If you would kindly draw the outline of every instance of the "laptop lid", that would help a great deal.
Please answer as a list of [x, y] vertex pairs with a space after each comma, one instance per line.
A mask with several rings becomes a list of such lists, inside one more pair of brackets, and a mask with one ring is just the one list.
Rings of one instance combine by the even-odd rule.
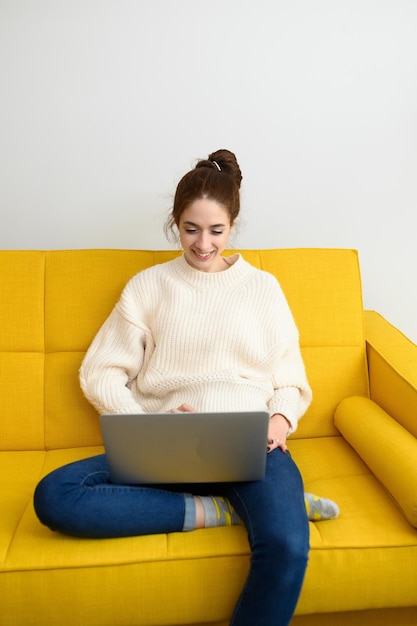
[[105, 414], [100, 416], [101, 429], [112, 481], [119, 484], [154, 484], [252, 481], [263, 479], [265, 471], [267, 438], [269, 417], [267, 412], [193, 413], [175, 413], [120, 415]]

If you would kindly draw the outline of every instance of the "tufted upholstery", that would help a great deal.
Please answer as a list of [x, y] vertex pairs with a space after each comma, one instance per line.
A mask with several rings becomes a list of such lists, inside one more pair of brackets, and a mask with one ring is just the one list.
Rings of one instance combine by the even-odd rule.
[[[0, 626], [170, 626], [197, 625], [225, 626], [248, 571], [249, 551], [244, 529], [237, 527], [115, 540], [82, 540], [56, 534], [38, 524], [32, 505], [33, 488], [41, 477], [59, 465], [103, 451], [97, 416], [78, 388], [78, 369], [89, 343], [115, 303], [125, 283], [134, 274], [152, 264], [167, 261], [179, 252], [111, 250], [73, 250], [65, 251], [0, 251], [0, 512]], [[356, 251], [335, 249], [290, 249], [242, 251], [247, 261], [276, 275], [284, 289], [300, 331], [302, 351], [315, 400], [288, 444], [304, 476], [306, 489], [337, 500], [342, 512], [338, 520], [311, 524], [311, 553], [305, 583], [294, 622], [296, 626], [359, 624], [417, 625], [417, 469], [417, 348], [376, 313], [363, 311], [358, 257]]]

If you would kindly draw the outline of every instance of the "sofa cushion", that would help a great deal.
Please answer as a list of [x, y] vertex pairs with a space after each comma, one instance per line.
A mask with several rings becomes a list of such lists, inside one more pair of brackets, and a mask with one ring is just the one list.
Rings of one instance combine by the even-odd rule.
[[44, 445], [44, 353], [44, 309], [45, 253], [40, 251], [0, 251], [0, 292], [1, 296], [0, 319], [0, 392], [2, 416], [0, 422], [0, 450], [12, 450], [43, 449]]
[[[0, 490], [5, 512], [1, 528], [0, 555], [2, 566], [2, 589], [13, 602], [7, 602], [7, 607], [28, 603], [49, 616], [46, 625], [59, 623], [59, 614], [71, 614], [71, 624], [108, 626], [132, 622], [132, 612], [137, 612], [137, 626], [160, 624], [199, 622], [203, 608], [207, 621], [227, 620], [244, 582], [249, 566], [249, 548], [244, 527], [233, 527], [123, 539], [91, 540], [68, 537], [45, 528], [37, 521], [32, 504], [33, 490], [40, 477], [61, 464], [103, 451], [96, 447], [49, 451], [9, 452], [0, 454]], [[410, 606], [415, 598], [414, 568], [417, 557], [416, 532], [398, 512], [396, 505], [354, 450], [340, 437], [289, 440], [290, 449], [302, 472], [307, 490], [334, 498], [342, 510], [338, 521], [311, 523], [311, 549], [309, 566], [297, 614], [361, 609], [368, 607]], [[96, 585], [99, 571], [102, 588], [99, 608], [91, 599], [90, 587]], [[332, 573], [332, 588], [341, 592], [328, 594], [328, 582], [322, 572]], [[75, 604], [80, 612], [76, 617], [71, 612]], [[38, 623], [28, 617], [25, 626]], [[163, 594], [165, 605], [157, 602]]]
[[[74, 250], [43, 251], [0, 251], [0, 290], [6, 297], [0, 314], [1, 390], [7, 422], [0, 425], [0, 449], [44, 449], [101, 445], [101, 438], [96, 412], [83, 396], [78, 384], [78, 371], [86, 349], [116, 302], [124, 286], [131, 276], [151, 265], [173, 259], [180, 251]], [[294, 437], [328, 436], [337, 434], [333, 421], [333, 412], [339, 401], [346, 396], [368, 394], [360, 277], [357, 253], [351, 250], [308, 249], [302, 250], [286, 250], [242, 251], [244, 257], [256, 266], [275, 275], [283, 287], [300, 331], [302, 350], [309, 379], [314, 391], [313, 402]]]
[[417, 439], [376, 404], [369, 399], [358, 397], [352, 397], [342, 401], [336, 409], [335, 418], [335, 424], [345, 438], [353, 447], [395, 500], [410, 524], [417, 528]]

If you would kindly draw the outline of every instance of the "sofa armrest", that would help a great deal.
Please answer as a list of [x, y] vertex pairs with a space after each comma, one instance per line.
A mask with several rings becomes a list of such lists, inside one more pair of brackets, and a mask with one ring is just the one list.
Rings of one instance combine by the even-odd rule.
[[372, 311], [365, 311], [365, 332], [369, 373], [370, 397], [410, 433], [417, 437], [417, 346], [413, 343], [398, 330], [377, 313]]
[[349, 444], [353, 447], [362, 459], [391, 495], [410, 524], [417, 528], [417, 439], [386, 412], [371, 400], [363, 397], [353, 397], [343, 400], [337, 407], [335, 413], [335, 425]]

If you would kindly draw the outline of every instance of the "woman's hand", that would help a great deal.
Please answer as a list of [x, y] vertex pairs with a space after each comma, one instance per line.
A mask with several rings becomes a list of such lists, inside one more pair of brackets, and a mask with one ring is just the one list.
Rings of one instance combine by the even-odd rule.
[[288, 420], [282, 414], [275, 414], [270, 418], [268, 432], [268, 444], [267, 451], [268, 453], [278, 448], [280, 448], [285, 454], [287, 451], [286, 440], [291, 426]]
[[181, 413], [196, 412], [196, 409], [187, 404], [182, 404], [181, 406], [175, 409], [172, 409], [167, 412], [171, 413]]

